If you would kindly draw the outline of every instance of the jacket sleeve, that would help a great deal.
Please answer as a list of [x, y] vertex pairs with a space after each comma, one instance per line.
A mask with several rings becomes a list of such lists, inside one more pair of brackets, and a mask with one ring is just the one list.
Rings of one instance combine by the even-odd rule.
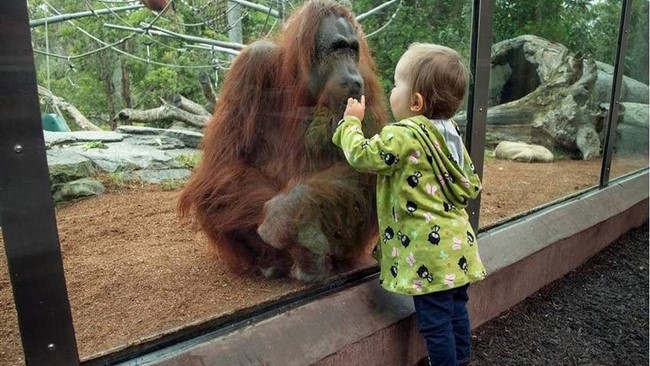
[[367, 139], [363, 134], [360, 121], [355, 117], [347, 117], [340, 121], [336, 129], [332, 138], [333, 143], [341, 148], [348, 162], [353, 169], [362, 172], [370, 172], [383, 175], [390, 175], [401, 167], [407, 158], [407, 153], [406, 138], [404, 135], [404, 127], [392, 126], [391, 125], [384, 127], [380, 133]]

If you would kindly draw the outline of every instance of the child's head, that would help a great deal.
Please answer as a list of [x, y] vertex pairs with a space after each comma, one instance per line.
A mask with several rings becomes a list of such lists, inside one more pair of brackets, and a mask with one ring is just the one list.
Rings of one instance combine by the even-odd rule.
[[435, 44], [413, 43], [401, 57], [395, 69], [395, 85], [390, 96], [390, 103], [394, 117], [398, 120], [421, 114], [433, 119], [449, 119], [456, 113], [462, 102], [465, 95], [469, 78], [469, 73], [459, 54], [451, 48]]

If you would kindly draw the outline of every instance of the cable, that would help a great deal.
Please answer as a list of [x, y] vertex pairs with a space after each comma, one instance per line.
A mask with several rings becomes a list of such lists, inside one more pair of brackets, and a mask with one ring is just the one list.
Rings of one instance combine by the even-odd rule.
[[402, 0], [400, 0], [400, 1], [396, 10], [392, 15], [388, 21], [384, 25], [367, 35], [366, 34], [366, 39], [367, 39], [378, 33], [388, 26], [394, 19], [402, 7]]
[[126, 41], [137, 34], [132, 34], [126, 37], [125, 37], [120, 40], [110, 44], [104, 46], [97, 49], [86, 52], [82, 54], [71, 56], [72, 55], [67, 55], [56, 54], [36, 49], [33, 49], [34, 52], [40, 54], [47, 56], [52, 57], [63, 59], [72, 60], [88, 56], [93, 54], [107, 49], [118, 45]]
[[[167, 67], [173, 68], [190, 69], [199, 69], [214, 68], [216, 65], [182, 65], [170, 64], [154, 61], [148, 60], [121, 50], [94, 36], [77, 25], [71, 20], [68, 20], [69, 23], [78, 30], [83, 33], [90, 38], [112, 50], [137, 60], [150, 64]], [[48, 2], [46, 0], [44, 3], [54, 12], [58, 15], [62, 14]], [[133, 35], [137, 35], [134, 32]]]

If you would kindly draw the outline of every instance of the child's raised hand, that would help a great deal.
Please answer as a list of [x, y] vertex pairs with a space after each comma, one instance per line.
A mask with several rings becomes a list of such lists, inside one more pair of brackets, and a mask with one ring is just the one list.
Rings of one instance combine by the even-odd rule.
[[365, 114], [365, 96], [362, 94], [360, 102], [353, 98], [352, 97], [348, 98], [347, 105], [346, 109], [344, 113], [344, 117], [353, 116], [357, 118], [362, 122]]

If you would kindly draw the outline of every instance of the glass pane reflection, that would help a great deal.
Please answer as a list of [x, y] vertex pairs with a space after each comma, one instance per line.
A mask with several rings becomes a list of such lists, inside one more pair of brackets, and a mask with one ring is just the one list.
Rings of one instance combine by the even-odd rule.
[[599, 104], [608, 100], [612, 77], [600, 70], [614, 63], [620, 2], [607, 2], [607, 6], [585, 1], [568, 2], [559, 0], [540, 2], [497, 0], [495, 4], [493, 44], [484, 172], [484, 188], [481, 200], [480, 226], [490, 225], [598, 184], [602, 159], [600, 155], [602, 126]]
[[[160, 38], [132, 31], [143, 22], [153, 22], [156, 17], [145, 8], [36, 27], [32, 31], [39, 84], [73, 105], [93, 123], [106, 130], [98, 140], [92, 134], [79, 132], [73, 117], [47, 97], [43, 97], [42, 114], [48, 114], [46, 138], [51, 178], [54, 185], [73, 180], [89, 178], [85, 190], [101, 194], [71, 199], [58, 185], [56, 216], [79, 352], [83, 360], [100, 357], [135, 344], [141, 344], [186, 327], [208, 321], [218, 322], [244, 312], [297, 296], [313, 287], [283, 278], [273, 280], [238, 276], [226, 270], [218, 254], [212, 250], [207, 238], [188, 222], [176, 218], [176, 203], [187, 171], [195, 166], [200, 158], [185, 136], [154, 133], [141, 127], [170, 128], [172, 122], [165, 121], [148, 124], [136, 121], [120, 129], [119, 111], [125, 108], [146, 110], [158, 108], [171, 92], [204, 104], [203, 92], [196, 84], [202, 65], [219, 65], [207, 69], [218, 93], [231, 61], [231, 54], [185, 44], [177, 39]], [[472, 2], [431, 1], [423, 5], [394, 4], [371, 14], [361, 22], [375, 60], [384, 93], [391, 89], [395, 62], [411, 42], [436, 42], [455, 48], [468, 60], [469, 52]], [[179, 2], [177, 15], [161, 16], [155, 25], [180, 33], [209, 38], [228, 39], [227, 24], [219, 9], [200, 13]], [[251, 10], [242, 10], [243, 43], [248, 43], [280, 29], [280, 21]], [[60, 1], [43, 2], [29, 1], [31, 19], [39, 19], [58, 14], [84, 11], [86, 4]], [[356, 14], [363, 14], [385, 2], [370, 1], [352, 1]], [[5, 331], [0, 341], [4, 345], [20, 344], [17, 332]], [[170, 176], [155, 181], [147, 170], [165, 169]], [[338, 276], [346, 276], [375, 266], [369, 258], [361, 266]], [[189, 25], [212, 19], [204, 33]], [[74, 137], [66, 134], [58, 116], [63, 116]], [[118, 163], [104, 156], [114, 152], [123, 159]], [[285, 2], [286, 13], [301, 4]], [[6, 349], [18, 359], [23, 350]], [[2, 291], [2, 300], [11, 301], [11, 295]], [[258, 1], [269, 7], [277, 2]], [[86, 54], [83, 58], [61, 57]], [[117, 50], [139, 57], [129, 57]], [[127, 42], [118, 42], [130, 35]], [[108, 45], [115, 47], [97, 50]]]
[[627, 49], [625, 60], [625, 69], [620, 98], [621, 103], [614, 147], [614, 154], [611, 165], [610, 180], [638, 169], [648, 167], [648, 125], [649, 121], [648, 112], [648, 11], [649, 1], [632, 1], [632, 10], [630, 21]]

